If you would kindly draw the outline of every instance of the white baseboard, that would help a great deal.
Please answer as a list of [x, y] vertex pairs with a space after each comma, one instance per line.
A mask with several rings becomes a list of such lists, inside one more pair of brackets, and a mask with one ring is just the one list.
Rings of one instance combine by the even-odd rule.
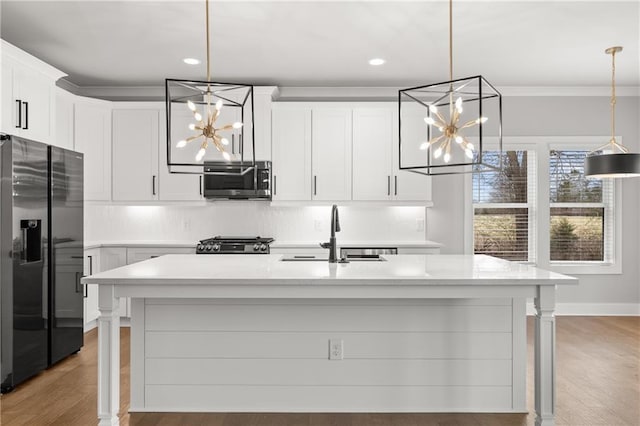
[[[555, 312], [556, 316], [640, 316], [640, 304], [636, 303], [558, 303]], [[535, 310], [532, 302], [527, 302], [527, 315], [535, 315]]]

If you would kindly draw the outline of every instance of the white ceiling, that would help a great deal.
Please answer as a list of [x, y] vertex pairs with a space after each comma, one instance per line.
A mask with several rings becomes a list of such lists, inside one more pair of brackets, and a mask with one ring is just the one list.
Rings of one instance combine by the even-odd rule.
[[[440, 0], [425, 1], [213, 1], [211, 5], [212, 55], [212, 80], [283, 86], [349, 86], [404, 87], [448, 80], [448, 2]], [[454, 78], [481, 74], [496, 86], [608, 86], [610, 77], [610, 57], [603, 52], [608, 46], [623, 45], [625, 50], [617, 57], [617, 79], [620, 86], [640, 86], [640, 3], [636, 1], [456, 1], [454, 5]], [[1, 0], [1, 37], [69, 74], [68, 81], [80, 86], [162, 86], [165, 78], [205, 79], [206, 75], [204, 1], [55, 1]], [[182, 64], [183, 57], [199, 57], [204, 63], [195, 67]], [[366, 63], [372, 57], [384, 57], [388, 62], [378, 68]]]

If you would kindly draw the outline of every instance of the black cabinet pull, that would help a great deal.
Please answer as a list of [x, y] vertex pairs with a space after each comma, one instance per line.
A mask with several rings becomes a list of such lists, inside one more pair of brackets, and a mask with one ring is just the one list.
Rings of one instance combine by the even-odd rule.
[[93, 256], [91, 255], [86, 256], [89, 258], [89, 275], [93, 275], [93, 268], [92, 263]]
[[388, 185], [388, 197], [391, 193], [391, 178], [388, 174], [387, 178], [388, 177], [387, 181]]
[[235, 154], [235, 135], [232, 134], [231, 136], [232, 138], [231, 144], [231, 148], [232, 154]]
[[398, 196], [398, 184], [397, 175], [395, 175], [394, 178], [394, 195]]
[[318, 176], [314, 175], [314, 188], [313, 192], [314, 194], [312, 195], [317, 195], [317, 177]]
[[156, 195], [156, 175], [153, 175], [152, 178], [152, 195]]
[[22, 104], [21, 100], [17, 99], [16, 98], [17, 110], [17, 123], [15, 127], [17, 128], [21, 128], [22, 126]]
[[203, 195], [203, 177], [201, 176], [199, 176], [199, 194], [202, 195]]
[[28, 128], [29, 116], [28, 102], [24, 101], [26, 102], [23, 102], [25, 109], [25, 125], [21, 128], [25, 130], [29, 129]]
[[277, 189], [277, 177], [275, 174], [273, 177], [273, 194], [276, 195]]

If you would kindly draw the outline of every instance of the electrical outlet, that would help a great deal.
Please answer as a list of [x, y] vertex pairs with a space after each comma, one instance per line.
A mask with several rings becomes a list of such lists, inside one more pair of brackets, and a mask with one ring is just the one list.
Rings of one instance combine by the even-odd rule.
[[343, 339], [329, 339], [329, 360], [342, 360], [344, 354]]
[[419, 231], [424, 231], [425, 223], [424, 219], [423, 218], [420, 218], [416, 219], [416, 230]]
[[189, 231], [191, 228], [191, 221], [188, 219], [183, 219], [182, 222], [182, 230], [185, 231]]
[[322, 221], [320, 220], [314, 220], [314, 229], [317, 231], [322, 231]]

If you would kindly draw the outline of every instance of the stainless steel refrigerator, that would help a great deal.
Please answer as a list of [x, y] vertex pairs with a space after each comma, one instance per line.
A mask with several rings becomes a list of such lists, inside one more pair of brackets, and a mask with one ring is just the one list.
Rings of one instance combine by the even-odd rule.
[[13, 136], [0, 135], [0, 342], [0, 389], [3, 393], [11, 390], [20, 383], [67, 356], [78, 351], [83, 346], [83, 290], [80, 281], [83, 270], [83, 159], [82, 154]]

